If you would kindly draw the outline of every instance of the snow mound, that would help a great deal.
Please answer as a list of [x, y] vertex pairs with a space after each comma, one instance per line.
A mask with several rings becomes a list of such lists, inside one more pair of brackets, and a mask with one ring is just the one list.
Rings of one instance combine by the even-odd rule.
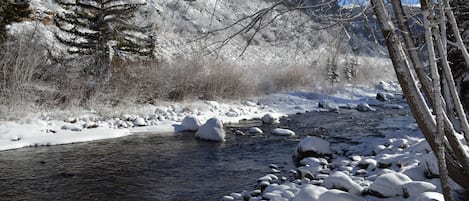
[[330, 148], [330, 144], [329, 142], [318, 137], [307, 137], [303, 139], [302, 139], [296, 148], [296, 153], [295, 151], [294, 156], [295, 160], [299, 161], [306, 157], [315, 157], [330, 156], [332, 153]]
[[181, 125], [183, 129], [183, 130], [190, 131], [197, 131], [201, 125], [200, 121], [194, 116], [187, 116], [182, 120]]
[[370, 193], [378, 197], [392, 197], [403, 196], [404, 194], [404, 184], [408, 183], [413, 181], [408, 177], [408, 176], [401, 173], [397, 173], [393, 172], [391, 173], [387, 173], [383, 174], [376, 178], [376, 179], [371, 185], [369, 188]]
[[271, 132], [273, 135], [284, 136], [294, 136], [295, 134], [295, 132], [288, 129], [278, 128], [276, 128], [271, 131]]
[[323, 183], [321, 185], [329, 189], [336, 189], [343, 190], [352, 194], [359, 195], [361, 195], [363, 191], [363, 187], [362, 187], [351, 179], [351, 177], [342, 172], [336, 172], [325, 178]]
[[332, 189], [320, 195], [318, 201], [365, 201], [367, 200], [362, 197], [360, 197], [356, 195], [338, 190]]
[[215, 141], [221, 142], [225, 140], [225, 130], [224, 132], [222, 121], [216, 118], [212, 118], [208, 120], [207, 121], [207, 122], [199, 128], [195, 135], [197, 137], [204, 140]]

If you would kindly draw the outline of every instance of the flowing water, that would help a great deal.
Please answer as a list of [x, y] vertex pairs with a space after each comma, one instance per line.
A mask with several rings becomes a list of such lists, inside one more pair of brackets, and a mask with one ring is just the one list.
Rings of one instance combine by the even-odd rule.
[[[253, 190], [258, 178], [270, 172], [269, 164], [276, 164], [285, 172], [294, 167], [291, 158], [293, 149], [301, 138], [307, 135], [320, 135], [332, 142], [353, 142], [362, 137], [371, 135], [380, 136], [380, 130], [375, 126], [385, 118], [409, 115], [408, 109], [397, 110], [377, 107], [378, 112], [361, 112], [343, 109], [340, 113], [326, 112], [311, 112], [282, 119], [279, 127], [292, 129], [297, 132], [297, 136], [288, 138], [270, 135], [268, 131], [274, 126], [261, 126], [266, 133], [259, 135], [236, 136], [228, 132], [227, 141], [223, 143], [206, 142], [195, 139], [193, 133], [179, 133], [169, 136], [141, 134], [115, 139], [57, 146], [23, 148], [16, 150], [0, 152], [0, 200], [166, 200], [219, 200], [223, 195], [244, 190]], [[235, 125], [227, 125], [227, 130], [245, 130], [248, 126], [257, 125], [259, 121], [249, 121]]]

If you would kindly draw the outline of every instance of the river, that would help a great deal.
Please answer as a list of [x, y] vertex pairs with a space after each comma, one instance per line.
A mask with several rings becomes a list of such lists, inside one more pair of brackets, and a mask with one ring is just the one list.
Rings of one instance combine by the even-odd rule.
[[[380, 136], [381, 130], [376, 127], [385, 118], [409, 115], [409, 109], [394, 109], [376, 106], [377, 112], [360, 112], [349, 109], [342, 109], [339, 113], [331, 112], [311, 112], [291, 116], [282, 119], [279, 125], [259, 125], [266, 133], [259, 135], [235, 135], [230, 132], [239, 129], [245, 131], [251, 124], [258, 125], [257, 121], [234, 125], [226, 125], [227, 139], [223, 144], [196, 140], [193, 133], [177, 133], [173, 135], [137, 134], [121, 138], [73, 144], [54, 146], [32, 147], [0, 152], [0, 200], [165, 200], [220, 200], [223, 195], [244, 190], [253, 190], [258, 178], [270, 172], [269, 164], [276, 164], [285, 174], [294, 167], [291, 157], [294, 149], [299, 140], [308, 135], [321, 136], [333, 143], [338, 142], [354, 143], [364, 136]], [[289, 138], [270, 135], [269, 130], [277, 126], [294, 130], [298, 136]]]

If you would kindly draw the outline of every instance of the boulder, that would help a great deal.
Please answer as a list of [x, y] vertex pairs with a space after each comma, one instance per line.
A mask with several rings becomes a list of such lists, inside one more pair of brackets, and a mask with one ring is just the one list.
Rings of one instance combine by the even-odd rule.
[[314, 157], [318, 158], [325, 157], [329, 157], [333, 154], [330, 148], [330, 144], [329, 142], [318, 137], [307, 137], [303, 139], [302, 139], [298, 145], [297, 144], [296, 150], [294, 154], [294, 160], [298, 162], [307, 157]]
[[366, 103], [362, 103], [357, 105], [357, 110], [363, 112], [375, 111], [377, 110], [373, 108]]
[[211, 118], [203, 125], [199, 127], [199, 128], [195, 134], [196, 137], [203, 140], [214, 141], [216, 141], [221, 142], [225, 140], [225, 130], [224, 132], [222, 121], [216, 118]]
[[252, 127], [248, 129], [248, 133], [253, 134], [262, 134], [263, 132], [260, 128], [256, 127]]
[[133, 122], [134, 125], [137, 126], [146, 126], [147, 124], [144, 118], [140, 117], [137, 117]]
[[316, 201], [318, 200], [320, 195], [328, 191], [326, 188], [319, 186], [312, 185], [310, 184], [306, 184], [292, 200], [293, 201], [307, 201], [305, 200], [312, 201]]
[[355, 195], [353, 194], [338, 190], [333, 189], [326, 192], [322, 193], [319, 197], [318, 201], [366, 201], [366, 199], [360, 196]]
[[404, 196], [406, 197], [412, 197], [417, 196], [425, 192], [432, 192], [436, 191], [436, 186], [433, 184], [428, 182], [420, 181], [415, 181], [411, 182], [404, 184], [403, 189], [404, 187], [404, 191], [407, 195]]
[[363, 191], [363, 187], [362, 187], [357, 183], [352, 180], [351, 177], [346, 174], [342, 172], [335, 172], [328, 177], [324, 179], [324, 181], [321, 185], [329, 189], [337, 189], [345, 191], [355, 195], [361, 195]]
[[321, 108], [327, 109], [330, 112], [337, 112], [339, 110], [339, 106], [336, 104], [329, 102], [325, 101], [321, 101], [318, 103], [318, 107]]
[[265, 124], [275, 124], [280, 123], [279, 118], [276, 116], [270, 113], [265, 114], [262, 118], [262, 122]]
[[378, 92], [376, 96], [376, 99], [383, 102], [388, 100], [388, 99], [385, 93], [381, 92]]
[[377, 177], [373, 183], [371, 184], [369, 188], [370, 194], [383, 198], [402, 196], [404, 195], [404, 184], [408, 183], [413, 181], [409, 178], [409, 177], [401, 173], [393, 172], [391, 173], [386, 173], [381, 175]]
[[278, 128], [276, 128], [271, 131], [271, 132], [273, 135], [282, 136], [294, 136], [295, 134], [295, 132], [288, 129]]
[[425, 192], [416, 197], [414, 201], [445, 201], [443, 194], [436, 192]]
[[183, 130], [188, 131], [197, 131], [201, 125], [200, 121], [195, 117], [193, 116], [187, 116], [182, 120], [181, 125], [183, 129]]

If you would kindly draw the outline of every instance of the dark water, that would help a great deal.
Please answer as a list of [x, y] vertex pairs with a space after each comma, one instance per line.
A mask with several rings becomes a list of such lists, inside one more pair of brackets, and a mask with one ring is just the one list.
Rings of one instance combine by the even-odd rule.
[[[300, 139], [307, 135], [321, 135], [332, 141], [351, 142], [365, 135], [379, 135], [379, 131], [375, 127], [382, 119], [393, 116], [408, 115], [408, 110], [396, 110], [377, 107], [378, 111], [365, 113], [352, 110], [343, 110], [339, 113], [313, 112], [284, 118], [278, 127], [289, 128], [297, 132], [300, 136], [289, 138], [272, 136], [267, 132], [263, 135], [251, 136], [238, 136], [228, 133], [227, 141], [221, 144], [196, 140], [192, 133], [181, 133], [174, 136], [161, 136], [146, 134], [138, 134], [122, 138], [91, 142], [58, 146], [29, 148], [0, 152], [0, 200], [200, 200], [219, 200], [224, 195], [245, 189], [252, 190], [256, 183], [256, 179], [270, 172], [269, 164], [275, 164], [285, 171], [293, 168], [291, 159], [292, 151]], [[228, 130], [244, 125], [228, 125]], [[264, 131], [269, 131], [273, 126], [263, 126]]]

